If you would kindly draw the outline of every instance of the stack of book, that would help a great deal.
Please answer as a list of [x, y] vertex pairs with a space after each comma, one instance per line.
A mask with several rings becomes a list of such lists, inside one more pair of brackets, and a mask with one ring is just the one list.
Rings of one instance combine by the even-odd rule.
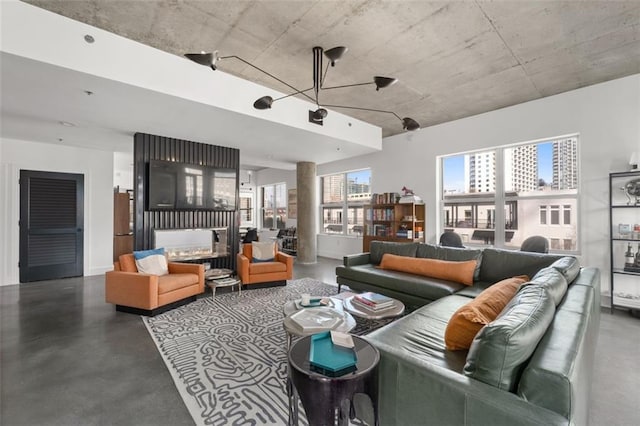
[[355, 306], [364, 308], [373, 311], [377, 312], [392, 308], [394, 304], [394, 299], [388, 297], [383, 295], [371, 292], [367, 292], [353, 296], [352, 302]]

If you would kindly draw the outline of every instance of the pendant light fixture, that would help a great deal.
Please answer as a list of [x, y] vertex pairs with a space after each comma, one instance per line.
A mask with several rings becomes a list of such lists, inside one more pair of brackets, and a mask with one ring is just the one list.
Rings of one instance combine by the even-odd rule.
[[[332, 90], [358, 86], [375, 85], [376, 91], [390, 86], [398, 82], [396, 78], [381, 76], [374, 76], [372, 80], [366, 82], [326, 87], [324, 83], [330, 67], [334, 67], [348, 51], [348, 47], [340, 46], [325, 50], [317, 46], [312, 49], [313, 57], [313, 87], [301, 90], [287, 83], [270, 73], [235, 55], [225, 56], [219, 56], [217, 51], [210, 53], [188, 53], [184, 56], [201, 65], [210, 67], [215, 72], [218, 61], [232, 58], [236, 59], [276, 80], [294, 91], [290, 94], [276, 98], [269, 96], [264, 96], [256, 100], [253, 105], [255, 109], [262, 110], [271, 109], [274, 102], [296, 95], [301, 95], [317, 105], [317, 109], [310, 113], [311, 120], [320, 122], [328, 116], [327, 108], [348, 109], [392, 114], [401, 121], [404, 130], [413, 131], [420, 128], [419, 123], [414, 119], [407, 117], [402, 118], [393, 111], [352, 106], [323, 104], [320, 99], [320, 93], [324, 90]], [[323, 55], [329, 60], [323, 72]], [[307, 94], [313, 90], [313, 96]]]

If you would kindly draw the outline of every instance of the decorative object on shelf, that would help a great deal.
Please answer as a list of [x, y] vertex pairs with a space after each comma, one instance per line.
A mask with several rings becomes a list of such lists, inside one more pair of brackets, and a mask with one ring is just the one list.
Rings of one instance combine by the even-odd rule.
[[[220, 56], [217, 50], [212, 53], [186, 53], [185, 57], [201, 65], [210, 67], [214, 72], [217, 68], [217, 61], [234, 58], [278, 81], [293, 90], [295, 92], [274, 99], [270, 96], [264, 96], [256, 100], [253, 105], [258, 110], [270, 109], [274, 102], [296, 95], [302, 95], [317, 105], [316, 111], [310, 111], [309, 117], [310, 121], [320, 124], [328, 114], [327, 108], [349, 109], [384, 113], [393, 115], [401, 121], [404, 130], [413, 131], [420, 128], [420, 124], [415, 120], [409, 117], [402, 118], [393, 111], [378, 109], [340, 105], [330, 105], [320, 102], [320, 91], [368, 85], [375, 85], [377, 91], [382, 88], [389, 87], [397, 82], [397, 78], [374, 76], [372, 81], [326, 87], [324, 85], [329, 68], [329, 64], [333, 67], [349, 49], [343, 46], [335, 47], [325, 51], [322, 47], [317, 46], [312, 48], [313, 56], [313, 87], [301, 90], [285, 82], [281, 79], [236, 55]], [[323, 72], [323, 55], [330, 60]], [[314, 91], [314, 97], [307, 94], [310, 90]]]
[[621, 188], [624, 192], [627, 197], [628, 201], [627, 200], [627, 205], [640, 205], [640, 178], [636, 179], [633, 179], [625, 183], [624, 187]]

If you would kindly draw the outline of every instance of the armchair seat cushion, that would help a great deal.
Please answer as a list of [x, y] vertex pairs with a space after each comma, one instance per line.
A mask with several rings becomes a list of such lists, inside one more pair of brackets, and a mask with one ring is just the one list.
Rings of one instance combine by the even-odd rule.
[[199, 278], [197, 274], [187, 273], [177, 273], [160, 276], [158, 278], [158, 294], [162, 294], [170, 292], [175, 290], [193, 285], [197, 285], [199, 281]]
[[278, 272], [287, 272], [287, 264], [280, 262], [261, 262], [257, 263], [249, 263], [249, 274], [260, 274]]

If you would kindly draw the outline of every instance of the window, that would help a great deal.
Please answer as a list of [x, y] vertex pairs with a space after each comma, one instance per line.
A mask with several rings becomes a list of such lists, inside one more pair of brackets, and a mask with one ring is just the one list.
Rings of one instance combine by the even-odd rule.
[[286, 203], [287, 199], [286, 192], [286, 185], [283, 183], [279, 184], [271, 185], [261, 187], [262, 201], [262, 227], [272, 229], [286, 229], [287, 209]]
[[547, 206], [540, 206], [540, 225], [546, 225], [547, 223]]
[[241, 190], [240, 195], [240, 207], [239, 205], [240, 221], [241, 221], [240, 226], [245, 227], [255, 227], [254, 212], [253, 206], [254, 204], [254, 200], [253, 193], [249, 192], [242, 192]]
[[444, 230], [453, 230], [471, 245], [494, 245], [499, 247], [518, 248], [527, 236], [542, 235], [549, 239], [552, 249], [556, 251], [577, 251], [578, 247], [578, 136], [571, 136], [542, 141], [499, 147], [494, 149], [441, 157], [442, 175], [441, 217]]
[[321, 177], [321, 215], [322, 219], [321, 232], [328, 234], [344, 234], [356, 236], [361, 236], [364, 228], [364, 204], [370, 203], [371, 193], [370, 185], [371, 171], [367, 169], [359, 171], [329, 175]]
[[560, 222], [559, 218], [560, 214], [559, 206], [557, 205], [551, 205], [550, 208], [550, 221], [552, 225], [559, 225]]

